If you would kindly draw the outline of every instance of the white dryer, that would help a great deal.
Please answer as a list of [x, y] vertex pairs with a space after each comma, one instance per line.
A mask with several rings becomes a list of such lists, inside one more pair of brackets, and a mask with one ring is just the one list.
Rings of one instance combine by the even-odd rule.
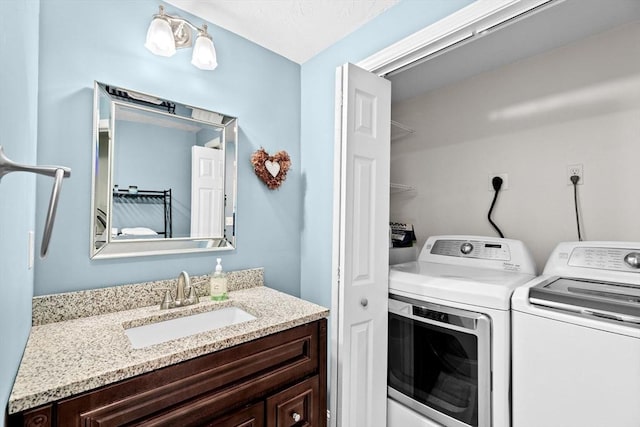
[[543, 275], [515, 291], [512, 303], [513, 351], [513, 427], [640, 427], [640, 243], [604, 242], [583, 242], [563, 242], [555, 248], [545, 267]]
[[459, 427], [504, 427], [510, 425], [510, 301], [514, 289], [535, 278], [535, 265], [529, 252], [522, 242], [516, 240], [473, 236], [433, 236], [428, 239], [416, 261], [391, 266], [389, 286], [388, 397], [388, 427], [429, 427], [436, 426]]

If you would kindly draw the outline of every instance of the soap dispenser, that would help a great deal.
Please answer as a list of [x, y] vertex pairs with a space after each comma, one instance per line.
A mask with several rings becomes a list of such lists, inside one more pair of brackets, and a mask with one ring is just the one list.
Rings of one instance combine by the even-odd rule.
[[227, 279], [226, 275], [223, 271], [221, 262], [221, 258], [217, 258], [217, 264], [215, 268], [215, 272], [211, 275], [210, 282], [210, 291], [211, 299], [215, 301], [220, 301], [228, 299], [227, 290]]

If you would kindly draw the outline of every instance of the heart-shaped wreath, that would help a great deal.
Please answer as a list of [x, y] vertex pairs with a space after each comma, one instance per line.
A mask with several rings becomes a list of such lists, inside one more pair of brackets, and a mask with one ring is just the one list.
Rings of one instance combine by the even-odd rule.
[[251, 162], [254, 168], [256, 175], [267, 185], [269, 189], [277, 189], [286, 178], [286, 176], [291, 164], [290, 157], [286, 151], [280, 151], [271, 157], [263, 148], [261, 148], [251, 155]]

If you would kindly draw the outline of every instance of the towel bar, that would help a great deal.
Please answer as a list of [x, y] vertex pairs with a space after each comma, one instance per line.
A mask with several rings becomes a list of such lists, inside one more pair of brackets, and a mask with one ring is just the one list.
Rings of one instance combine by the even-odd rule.
[[54, 182], [46, 218], [40, 254], [41, 258], [45, 258], [47, 254], [48, 248], [56, 213], [58, 200], [62, 182], [64, 177], [70, 177], [71, 172], [70, 168], [61, 166], [31, 166], [18, 164], [8, 159], [4, 153], [2, 146], [0, 146], [0, 182], [4, 175], [13, 172], [26, 172], [40, 174], [54, 177]]

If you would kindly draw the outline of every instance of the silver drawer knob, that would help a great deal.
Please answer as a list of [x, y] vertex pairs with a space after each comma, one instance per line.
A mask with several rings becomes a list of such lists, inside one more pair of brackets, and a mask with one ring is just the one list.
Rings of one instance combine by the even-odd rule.
[[367, 307], [368, 305], [368, 300], [366, 298], [362, 298], [360, 302], [360, 303], [363, 307]]
[[297, 423], [298, 422], [302, 419], [301, 415], [296, 412], [295, 411], [292, 415], [292, 417], [293, 421]]

